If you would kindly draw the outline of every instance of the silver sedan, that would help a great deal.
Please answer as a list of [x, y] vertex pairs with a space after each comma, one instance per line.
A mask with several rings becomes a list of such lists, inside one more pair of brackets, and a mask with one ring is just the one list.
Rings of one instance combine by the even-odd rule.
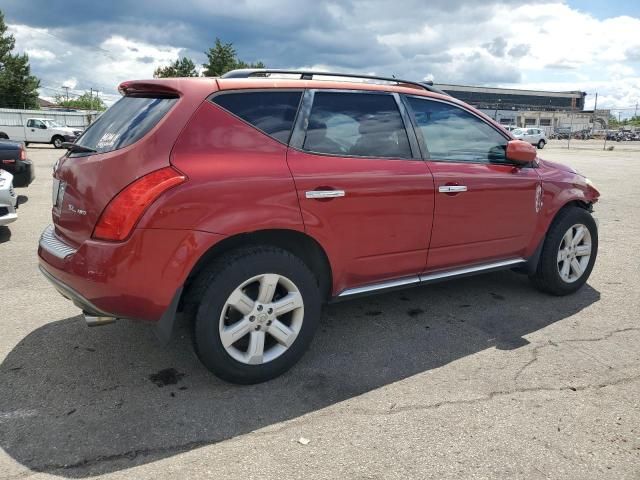
[[3, 170], [0, 170], [0, 226], [6, 225], [16, 220], [17, 218], [16, 208], [17, 204], [17, 196], [13, 187], [13, 175]]

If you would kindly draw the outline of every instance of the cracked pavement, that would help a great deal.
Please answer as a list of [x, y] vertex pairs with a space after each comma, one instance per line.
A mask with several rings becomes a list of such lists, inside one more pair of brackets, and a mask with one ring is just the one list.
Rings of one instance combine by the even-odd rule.
[[513, 478], [639, 479], [640, 473], [640, 296], [637, 285], [640, 275], [640, 188], [640, 145], [628, 144], [609, 153], [594, 149], [567, 151], [554, 141], [540, 153], [545, 158], [570, 164], [592, 179], [603, 195], [595, 211], [600, 223], [600, 252], [590, 282], [576, 295], [559, 298], [536, 292], [523, 275], [505, 271], [328, 306], [314, 344], [301, 363], [284, 376], [263, 385], [241, 387], [225, 384], [209, 374], [193, 355], [188, 327], [182, 323], [170, 345], [160, 346], [149, 327], [127, 321], [89, 330], [78, 316], [78, 310], [57, 294], [37, 271], [36, 246], [39, 234], [49, 221], [51, 167], [60, 152], [43, 145], [28, 149], [37, 167], [35, 184], [17, 192], [30, 198], [9, 230], [0, 228], [1, 288], [0, 335], [0, 479], [43, 478], [239, 478], [435, 478]]

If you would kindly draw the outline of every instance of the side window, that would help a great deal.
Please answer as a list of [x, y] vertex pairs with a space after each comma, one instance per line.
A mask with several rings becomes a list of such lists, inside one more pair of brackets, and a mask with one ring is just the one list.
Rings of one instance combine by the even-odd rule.
[[482, 120], [461, 108], [446, 103], [413, 97], [406, 97], [413, 111], [419, 130], [422, 135], [431, 159], [458, 162], [484, 162], [505, 163], [507, 139]]
[[394, 97], [388, 94], [365, 93], [329, 92], [316, 91], [310, 114], [304, 142], [302, 148], [307, 151], [316, 153], [349, 156], [399, 158], [411, 158], [411, 152], [406, 131]]
[[215, 96], [212, 101], [280, 142], [287, 143], [289, 138], [300, 100], [301, 92], [282, 91], [258, 92], [245, 91], [236, 93], [227, 93]]
[[35, 124], [34, 120], [30, 119], [27, 122], [26, 126], [28, 127], [35, 128]]

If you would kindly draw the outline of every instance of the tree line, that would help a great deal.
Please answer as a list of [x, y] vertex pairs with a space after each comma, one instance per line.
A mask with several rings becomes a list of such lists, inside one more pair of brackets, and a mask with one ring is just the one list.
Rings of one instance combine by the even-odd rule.
[[[13, 53], [15, 45], [15, 39], [13, 35], [8, 33], [3, 12], [0, 10], [0, 108], [18, 108], [35, 109], [39, 108], [38, 100], [40, 84], [40, 80], [31, 73], [28, 54]], [[220, 76], [229, 71], [240, 68], [266, 68], [262, 62], [248, 63], [240, 60], [232, 43], [224, 43], [216, 37], [214, 46], [206, 50], [207, 63], [203, 64], [202, 76]], [[154, 77], [158, 78], [179, 77], [198, 77], [199, 73], [195, 63], [189, 57], [183, 57], [168, 65], [159, 67], [154, 72]], [[92, 92], [86, 92], [72, 99], [62, 95], [55, 95], [55, 103], [63, 107], [94, 110], [106, 110], [105, 102]]]
[[[249, 68], [265, 68], [264, 62], [248, 63], [243, 61], [238, 58], [237, 53], [232, 43], [224, 43], [216, 37], [214, 46], [208, 49], [205, 53], [207, 57], [207, 63], [202, 64], [203, 70], [202, 75], [206, 77], [220, 76], [234, 69]], [[166, 66], [158, 67], [154, 72], [154, 78], [188, 77], [195, 77], [199, 76], [195, 63], [189, 58], [185, 56]]]
[[15, 46], [15, 39], [13, 35], [7, 33], [7, 27], [4, 20], [4, 14], [0, 10], [0, 107], [37, 108], [38, 104], [38, 89], [40, 85], [40, 80], [31, 74], [29, 62], [27, 54], [16, 54], [12, 53]]

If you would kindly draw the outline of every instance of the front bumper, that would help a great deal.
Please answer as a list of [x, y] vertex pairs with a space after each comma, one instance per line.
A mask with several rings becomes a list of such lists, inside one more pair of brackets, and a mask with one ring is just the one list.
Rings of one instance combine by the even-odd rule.
[[17, 214], [16, 210], [17, 206], [17, 196], [11, 184], [8, 189], [6, 187], [0, 191], [0, 226], [4, 226], [14, 222], [17, 218]]

